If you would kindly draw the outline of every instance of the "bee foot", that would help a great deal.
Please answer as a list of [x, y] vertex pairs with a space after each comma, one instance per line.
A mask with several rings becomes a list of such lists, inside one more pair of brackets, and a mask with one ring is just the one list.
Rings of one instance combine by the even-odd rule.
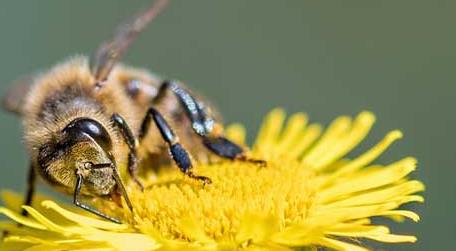
[[255, 159], [248, 157], [244, 155], [241, 155], [237, 157], [234, 159], [245, 162], [249, 162], [259, 166], [260, 167], [267, 167], [267, 161], [260, 159]]
[[205, 176], [200, 176], [196, 175], [191, 172], [187, 172], [186, 175], [191, 178], [194, 179], [198, 180], [203, 182], [203, 185], [208, 185], [212, 183], [212, 180], [209, 178]]

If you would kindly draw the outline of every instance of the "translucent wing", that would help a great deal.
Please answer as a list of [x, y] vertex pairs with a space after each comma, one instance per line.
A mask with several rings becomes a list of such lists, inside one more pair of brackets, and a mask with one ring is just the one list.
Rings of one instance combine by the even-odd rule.
[[10, 112], [18, 114], [22, 114], [23, 106], [25, 98], [31, 87], [35, 76], [33, 73], [32, 75], [28, 75], [24, 76], [13, 82], [11, 87], [7, 91], [2, 98], [2, 105], [4, 109]]
[[120, 25], [112, 40], [102, 43], [96, 52], [91, 63], [92, 72], [97, 82], [97, 86], [101, 87], [103, 82], [108, 78], [109, 74], [116, 63], [128, 48], [129, 46], [136, 38], [158, 14], [160, 14], [167, 5], [169, 1], [167, 0], [156, 0], [152, 6], [132, 19], [132, 20], [122, 25]]

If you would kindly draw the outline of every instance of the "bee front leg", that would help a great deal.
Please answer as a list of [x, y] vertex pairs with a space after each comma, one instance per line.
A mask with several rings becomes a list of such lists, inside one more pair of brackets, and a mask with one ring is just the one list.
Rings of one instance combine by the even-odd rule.
[[154, 108], [149, 108], [149, 109], [142, 123], [141, 128], [139, 139], [142, 140], [147, 134], [150, 128], [151, 121], [153, 121], [159, 130], [162, 137], [167, 144], [169, 148], [170, 153], [174, 161], [181, 171], [186, 175], [191, 178], [203, 181], [205, 183], [211, 183], [211, 181], [208, 177], [195, 175], [191, 170], [192, 166], [193, 167], [191, 159], [189, 154], [179, 142], [177, 137], [174, 133], [169, 125], [160, 113]]
[[138, 143], [134, 135], [128, 125], [124, 118], [117, 114], [113, 114], [111, 118], [115, 125], [119, 130], [121, 134], [129, 149], [128, 160], [128, 171], [130, 175], [136, 184], [143, 190], [144, 188], [143, 184], [139, 180], [137, 176], [137, 163], [138, 161], [137, 156], [137, 152], [136, 150]]
[[[32, 203], [33, 197], [35, 192], [36, 184], [36, 172], [32, 164], [30, 164], [28, 172], [27, 183], [27, 189], [23, 204], [27, 206], [30, 206]], [[25, 216], [29, 215], [28, 214], [28, 212], [24, 209], [22, 209], [21, 214]]]
[[238, 160], [250, 162], [263, 166], [267, 163], [263, 160], [252, 159], [246, 156], [244, 149], [238, 145], [226, 138], [214, 129], [217, 124], [213, 118], [207, 114], [205, 107], [199, 102], [187, 91], [179, 86], [177, 83], [165, 81], [161, 86], [154, 102], [159, 103], [165, 97], [166, 91], [170, 90], [175, 94], [191, 122], [193, 131], [201, 137], [204, 145], [208, 150], [221, 157], [233, 160]]

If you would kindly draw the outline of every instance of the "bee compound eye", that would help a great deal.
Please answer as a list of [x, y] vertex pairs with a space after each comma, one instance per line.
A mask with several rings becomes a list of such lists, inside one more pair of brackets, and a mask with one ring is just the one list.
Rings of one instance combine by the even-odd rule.
[[68, 134], [71, 138], [72, 137], [78, 138], [81, 134], [85, 134], [89, 136], [97, 142], [103, 149], [108, 150], [112, 148], [112, 142], [108, 132], [103, 125], [96, 121], [92, 119], [88, 118], [77, 118], [69, 123], [63, 130], [63, 132]]

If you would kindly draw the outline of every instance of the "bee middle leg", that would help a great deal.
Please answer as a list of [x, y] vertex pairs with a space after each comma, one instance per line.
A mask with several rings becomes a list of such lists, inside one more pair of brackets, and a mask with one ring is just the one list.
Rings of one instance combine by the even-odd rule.
[[205, 183], [211, 183], [211, 180], [207, 177], [203, 176], [199, 176], [195, 174], [191, 171], [192, 166], [192, 161], [189, 154], [185, 149], [179, 142], [177, 137], [167, 122], [164, 118], [154, 107], [149, 108], [141, 126], [140, 133], [139, 137], [140, 141], [146, 136], [149, 131], [151, 122], [153, 121], [159, 130], [162, 137], [167, 144], [172, 158], [181, 171], [186, 175], [191, 178], [203, 181]]
[[128, 171], [131, 177], [136, 184], [143, 190], [144, 188], [143, 184], [140, 181], [137, 176], [138, 169], [137, 166], [138, 162], [137, 155], [137, 151], [136, 151], [138, 143], [135, 137], [127, 123], [123, 117], [118, 114], [113, 114], [111, 118], [114, 124], [119, 130], [123, 138], [129, 149], [128, 160]]
[[178, 99], [185, 111], [192, 124], [193, 131], [200, 136], [205, 147], [215, 154], [221, 157], [233, 160], [238, 160], [250, 162], [258, 164], [263, 166], [267, 163], [263, 160], [252, 159], [246, 156], [244, 149], [235, 143], [225, 137], [218, 132], [215, 132], [214, 127], [216, 126], [216, 122], [212, 117], [208, 115], [204, 106], [199, 102], [187, 91], [174, 82], [165, 81], [163, 82], [153, 103], [160, 103], [168, 90], [172, 91]]

